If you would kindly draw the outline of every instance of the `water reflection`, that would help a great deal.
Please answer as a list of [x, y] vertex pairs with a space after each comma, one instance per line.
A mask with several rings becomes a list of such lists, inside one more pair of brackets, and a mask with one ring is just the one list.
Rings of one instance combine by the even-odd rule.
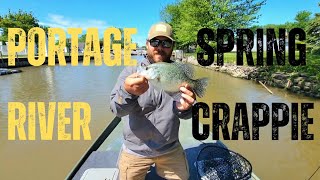
[[[68, 63], [66, 67], [55, 66], [53, 67], [44, 66], [38, 67], [24, 67], [22, 73], [14, 74], [0, 77], [0, 162], [7, 162], [5, 163], [0, 163], [0, 172], [2, 179], [33, 179], [36, 177], [39, 179], [64, 179], [70, 170], [96, 138], [108, 124], [113, 117], [109, 109], [109, 96], [118, 75], [124, 67], [90, 66], [86, 67], [82, 66], [72, 67]], [[57, 121], [54, 121], [53, 141], [41, 141], [40, 138], [38, 120], [36, 120], [36, 141], [8, 141], [7, 132], [8, 134], [8, 102], [22, 102], [27, 106], [28, 102], [66, 102], [80, 102], [88, 102], [91, 107], [91, 116], [90, 129], [92, 141], [57, 141]], [[71, 123], [66, 125], [66, 133], [72, 134], [72, 115], [70, 111], [65, 115], [71, 119]], [[25, 126], [26, 133], [28, 133], [27, 123], [26, 121]], [[139, 60], [143, 57], [134, 57]], [[81, 133], [81, 140], [83, 138]], [[18, 139], [17, 133], [16, 138]]]
[[[294, 94], [275, 88], [270, 88], [274, 94], [271, 94], [257, 83], [245, 80], [236, 79], [224, 74], [210, 71], [203, 68], [198, 68], [198, 72], [200, 76], [205, 76], [209, 74], [210, 78], [214, 79], [210, 85], [209, 90], [205, 97], [200, 100], [207, 103], [211, 108], [213, 103], [227, 103], [230, 109], [230, 121], [228, 125], [230, 136], [231, 138], [232, 133], [235, 103], [246, 103], [247, 105], [249, 123], [251, 138], [252, 140], [252, 103], [258, 102], [267, 104], [271, 113], [272, 103], [286, 103], [290, 110], [290, 120], [288, 125], [279, 129], [279, 140], [272, 140], [272, 125], [271, 117], [267, 126], [260, 128], [260, 140], [256, 141], [251, 140], [247, 141], [243, 140], [243, 133], [239, 131], [239, 140], [222, 141], [232, 149], [246, 156], [252, 162], [254, 171], [257, 175], [263, 179], [308, 179], [320, 164], [320, 140], [319, 142], [320, 134], [319, 130], [320, 124], [320, 115], [318, 112], [320, 105], [320, 101], [315, 99], [310, 98]], [[313, 119], [313, 124], [309, 124], [309, 133], [314, 135], [314, 140], [308, 141], [301, 140], [301, 103], [314, 103], [314, 109], [309, 110], [309, 117]], [[295, 141], [291, 140], [291, 103], [299, 103], [299, 140]], [[212, 124], [211, 117], [203, 122]], [[220, 140], [223, 137], [220, 129]]]

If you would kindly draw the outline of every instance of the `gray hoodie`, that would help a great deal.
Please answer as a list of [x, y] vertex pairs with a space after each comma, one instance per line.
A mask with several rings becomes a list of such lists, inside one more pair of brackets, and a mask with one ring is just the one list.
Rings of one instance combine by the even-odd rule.
[[[137, 67], [125, 67], [119, 76], [116, 84], [111, 93], [111, 99], [110, 104], [111, 110], [116, 116], [121, 117], [124, 122], [123, 137], [124, 135], [124, 145], [130, 150], [140, 155], [152, 157], [164, 154], [172, 150], [180, 145], [178, 137], [180, 121], [179, 118], [183, 119], [187, 119], [191, 118], [192, 107], [186, 111], [181, 111], [176, 108], [175, 101], [172, 97], [162, 90], [156, 90], [149, 82], [149, 88], [146, 92], [139, 96], [136, 96], [129, 93], [124, 89], [124, 82], [126, 77], [136, 72]], [[141, 63], [147, 65], [151, 63], [145, 58]]]

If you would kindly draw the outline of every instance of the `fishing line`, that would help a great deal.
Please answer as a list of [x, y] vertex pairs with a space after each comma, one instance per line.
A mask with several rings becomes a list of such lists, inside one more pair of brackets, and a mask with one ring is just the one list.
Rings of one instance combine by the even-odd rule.
[[317, 169], [311, 176], [308, 180], [310, 180], [316, 173], [320, 168], [320, 165]]

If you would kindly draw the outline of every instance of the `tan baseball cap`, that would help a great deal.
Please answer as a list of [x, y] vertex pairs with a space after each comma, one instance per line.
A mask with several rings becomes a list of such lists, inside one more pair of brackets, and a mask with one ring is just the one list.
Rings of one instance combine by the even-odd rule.
[[151, 27], [149, 31], [148, 38], [149, 40], [155, 37], [159, 36], [163, 36], [168, 38], [172, 40], [173, 41], [174, 41], [173, 36], [172, 28], [169, 24], [162, 22], [158, 22], [160, 23], [157, 23], [151, 26]]

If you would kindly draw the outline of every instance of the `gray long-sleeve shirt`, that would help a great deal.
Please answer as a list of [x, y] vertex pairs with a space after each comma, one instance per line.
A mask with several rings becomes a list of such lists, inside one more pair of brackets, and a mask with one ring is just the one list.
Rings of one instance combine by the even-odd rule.
[[[136, 96], [129, 93], [124, 89], [124, 82], [126, 77], [136, 72], [137, 67], [125, 67], [119, 76], [116, 84], [111, 93], [110, 99], [111, 97], [110, 105], [112, 112], [117, 116], [122, 118], [124, 122], [123, 137], [124, 135], [124, 145], [133, 152], [143, 156], [158, 156], [167, 153], [180, 145], [178, 137], [180, 122], [179, 118], [184, 119], [190, 119], [192, 110], [190, 109], [186, 111], [181, 111], [176, 108], [175, 101], [171, 96], [162, 90], [155, 89], [149, 82], [149, 88], [146, 92], [139, 96]], [[147, 65], [151, 63], [145, 58], [141, 63]]]

